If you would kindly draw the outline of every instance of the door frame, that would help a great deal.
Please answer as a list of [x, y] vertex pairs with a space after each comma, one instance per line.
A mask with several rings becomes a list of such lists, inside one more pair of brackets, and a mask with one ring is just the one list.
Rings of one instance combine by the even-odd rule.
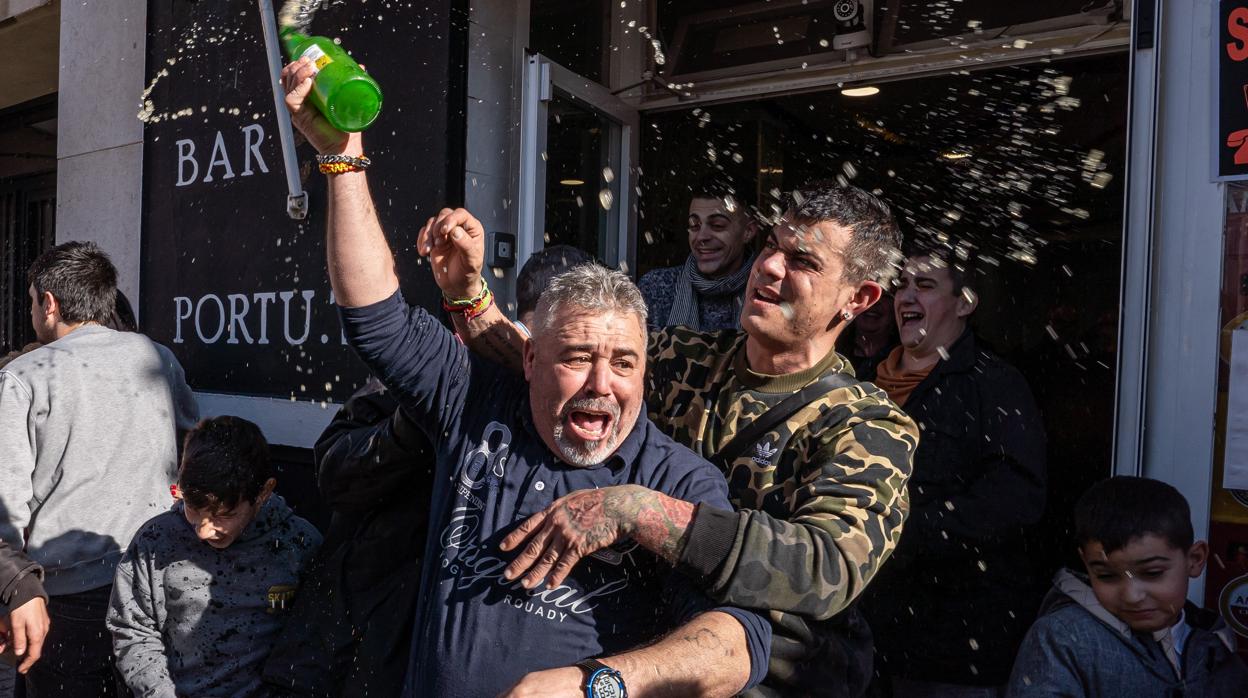
[[546, 245], [543, 238], [546, 196], [546, 153], [550, 101], [558, 94], [606, 119], [611, 128], [607, 141], [607, 162], [614, 174], [614, 203], [610, 211], [602, 262], [632, 274], [635, 267], [636, 211], [637, 202], [635, 169], [639, 158], [640, 115], [637, 109], [615, 96], [607, 88], [564, 67], [540, 54], [527, 55], [522, 94], [521, 123], [521, 148], [518, 201], [517, 259], [519, 264]]

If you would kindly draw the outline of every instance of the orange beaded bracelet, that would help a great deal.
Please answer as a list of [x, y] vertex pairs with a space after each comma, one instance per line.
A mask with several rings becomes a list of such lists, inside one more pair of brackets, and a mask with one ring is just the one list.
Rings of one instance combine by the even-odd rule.
[[357, 157], [342, 155], [318, 155], [316, 158], [319, 170], [322, 174], [333, 175], [366, 170], [371, 164], [371, 160], [363, 154]]

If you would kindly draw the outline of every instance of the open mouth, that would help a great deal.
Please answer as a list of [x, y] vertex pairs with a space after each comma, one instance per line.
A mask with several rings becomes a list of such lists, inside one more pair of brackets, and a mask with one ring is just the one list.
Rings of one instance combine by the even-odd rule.
[[754, 298], [759, 301], [771, 304], [779, 304], [783, 302], [783, 299], [778, 295], [763, 288], [759, 288], [754, 290]]
[[925, 316], [923, 313], [912, 311], [905, 311], [900, 314], [901, 326], [904, 327], [921, 323]]
[[717, 249], [693, 248], [692, 253], [693, 257], [696, 262], [703, 265], [710, 264], [716, 264], [723, 261], [724, 256], [721, 250]]
[[558, 421], [554, 424], [553, 436], [562, 459], [569, 464], [586, 467], [600, 463], [617, 447], [620, 436], [621, 407], [607, 397], [597, 398], [579, 398], [566, 403], [561, 410]]
[[582, 440], [591, 441], [598, 441], [604, 439], [609, 432], [612, 418], [611, 414], [605, 412], [582, 410], [569, 411], [566, 421], [571, 430]]
[[619, 417], [619, 406], [606, 398], [579, 398], [566, 403], [561, 414], [562, 431], [580, 441], [587, 442], [598, 442], [608, 438], [611, 434]]

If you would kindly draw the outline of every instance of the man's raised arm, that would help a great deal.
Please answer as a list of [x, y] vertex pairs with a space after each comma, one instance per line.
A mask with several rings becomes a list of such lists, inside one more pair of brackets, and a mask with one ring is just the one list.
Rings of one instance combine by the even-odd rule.
[[[327, 250], [330, 279], [337, 303], [345, 307], [367, 306], [390, 297], [399, 288], [392, 255], [376, 214], [364, 171], [341, 173], [328, 178], [329, 205]], [[364, 155], [360, 133], [347, 134], [333, 129], [317, 109], [305, 102], [312, 88], [315, 69], [307, 59], [301, 59], [283, 68], [282, 78], [286, 92], [285, 100], [293, 122], [320, 154], [344, 155], [356, 157]]]
[[[327, 242], [328, 270], [348, 342], [428, 434], [443, 434], [445, 423], [459, 413], [466, 395], [469, 363], [466, 351], [437, 320], [421, 309], [408, 306], [401, 297], [393, 257], [374, 208], [365, 173], [357, 169], [368, 164], [352, 160], [355, 171], [341, 171], [328, 175], [329, 208]], [[312, 87], [313, 68], [303, 59], [286, 66], [282, 72], [286, 104], [295, 126], [322, 155], [363, 156], [361, 135], [337, 132], [313, 106], [304, 102]], [[464, 275], [459, 265], [472, 260], [433, 255], [430, 260], [439, 262], [440, 274]], [[459, 230], [447, 232], [446, 239], [463, 234]], [[434, 225], [432, 217], [426, 227]]]
[[[417, 242], [418, 253], [429, 258], [438, 285], [447, 298], [473, 298], [481, 290], [484, 253], [484, 230], [479, 220], [462, 208], [453, 210], [444, 209], [422, 229]], [[466, 313], [452, 313], [455, 331], [470, 350], [519, 374], [523, 373], [523, 354], [526, 337], [506, 316], [495, 303], [473, 318]]]

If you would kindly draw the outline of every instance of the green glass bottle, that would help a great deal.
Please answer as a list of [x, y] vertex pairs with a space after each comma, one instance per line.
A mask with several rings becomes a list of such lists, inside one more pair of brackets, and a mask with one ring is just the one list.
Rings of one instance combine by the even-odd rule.
[[335, 128], [348, 132], [357, 132], [368, 128], [378, 116], [382, 103], [382, 92], [377, 82], [362, 69], [340, 46], [330, 39], [322, 36], [306, 36], [291, 28], [282, 28], [281, 37], [292, 62], [306, 56], [317, 69], [310, 97], [311, 101]]

